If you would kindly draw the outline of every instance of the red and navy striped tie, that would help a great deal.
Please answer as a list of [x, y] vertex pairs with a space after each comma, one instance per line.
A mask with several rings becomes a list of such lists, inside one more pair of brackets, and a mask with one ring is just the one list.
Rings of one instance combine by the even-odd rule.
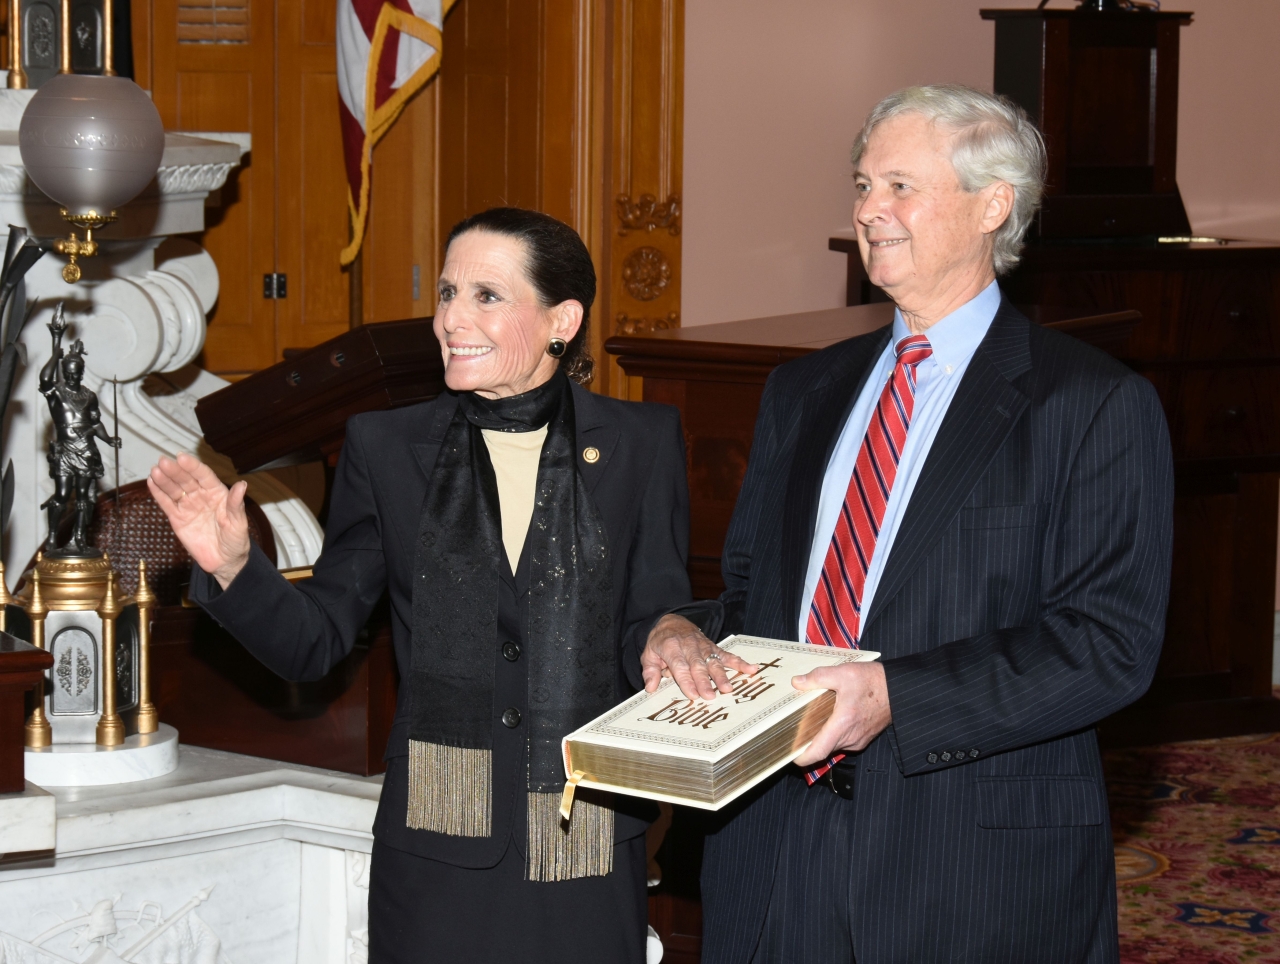
[[[867, 575], [912, 418], [916, 389], [916, 367], [933, 353], [926, 336], [914, 334], [896, 344], [896, 364], [880, 396], [858, 454], [810, 609], [805, 639], [809, 644], [858, 649], [862, 614], [861, 604]], [[817, 781], [837, 762], [845, 757], [843, 753], [832, 756], [828, 761], [805, 774], [810, 785]]]

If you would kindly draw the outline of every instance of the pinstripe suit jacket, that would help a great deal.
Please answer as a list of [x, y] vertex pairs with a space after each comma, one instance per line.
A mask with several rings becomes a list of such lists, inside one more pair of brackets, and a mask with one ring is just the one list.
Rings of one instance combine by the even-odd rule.
[[[1114, 870], [1106, 794], [1094, 724], [1145, 692], [1160, 654], [1170, 570], [1173, 479], [1167, 425], [1149, 382], [1087, 344], [1032, 324], [1005, 300], [971, 362], [926, 460], [866, 620], [862, 645], [883, 654], [893, 722], [855, 761], [857, 830], [849, 857], [853, 949], [859, 964], [1034, 961], [1113, 962], [1118, 959]], [[890, 334], [887, 328], [779, 367], [766, 385], [748, 469], [723, 552], [725, 631], [793, 638], [823, 473], [846, 416]], [[707, 839], [703, 873], [705, 964], [743, 964], [759, 938], [778, 862], [784, 775], [727, 812]]]

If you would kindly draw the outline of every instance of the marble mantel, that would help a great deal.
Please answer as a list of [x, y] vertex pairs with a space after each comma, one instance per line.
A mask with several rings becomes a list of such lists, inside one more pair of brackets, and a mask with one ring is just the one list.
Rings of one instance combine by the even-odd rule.
[[[0, 867], [0, 960], [25, 964], [82, 964], [101, 947], [100, 964], [125, 960], [148, 964], [210, 964], [258, 962], [310, 964], [363, 964], [367, 959], [367, 894], [373, 820], [381, 788], [381, 776], [366, 778], [186, 746], [176, 772], [139, 784], [52, 790], [57, 809], [56, 850], [52, 859]], [[170, 926], [138, 948], [158, 928], [157, 920]]]

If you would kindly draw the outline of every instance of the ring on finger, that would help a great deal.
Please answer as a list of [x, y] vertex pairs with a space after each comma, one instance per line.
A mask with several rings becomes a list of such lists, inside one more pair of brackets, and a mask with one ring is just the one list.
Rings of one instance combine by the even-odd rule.
[[723, 663], [723, 660], [720, 654], [716, 653], [713, 653], [705, 657], [704, 662], [708, 662], [714, 660]]

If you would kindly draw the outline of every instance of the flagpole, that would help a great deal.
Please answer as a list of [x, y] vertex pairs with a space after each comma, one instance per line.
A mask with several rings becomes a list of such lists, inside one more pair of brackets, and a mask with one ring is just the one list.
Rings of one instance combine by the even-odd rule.
[[[363, 288], [363, 248], [357, 252], [348, 269], [349, 291], [349, 329], [361, 327], [364, 323]], [[355, 224], [353, 219], [351, 226], [351, 233], [354, 241], [355, 229]]]

